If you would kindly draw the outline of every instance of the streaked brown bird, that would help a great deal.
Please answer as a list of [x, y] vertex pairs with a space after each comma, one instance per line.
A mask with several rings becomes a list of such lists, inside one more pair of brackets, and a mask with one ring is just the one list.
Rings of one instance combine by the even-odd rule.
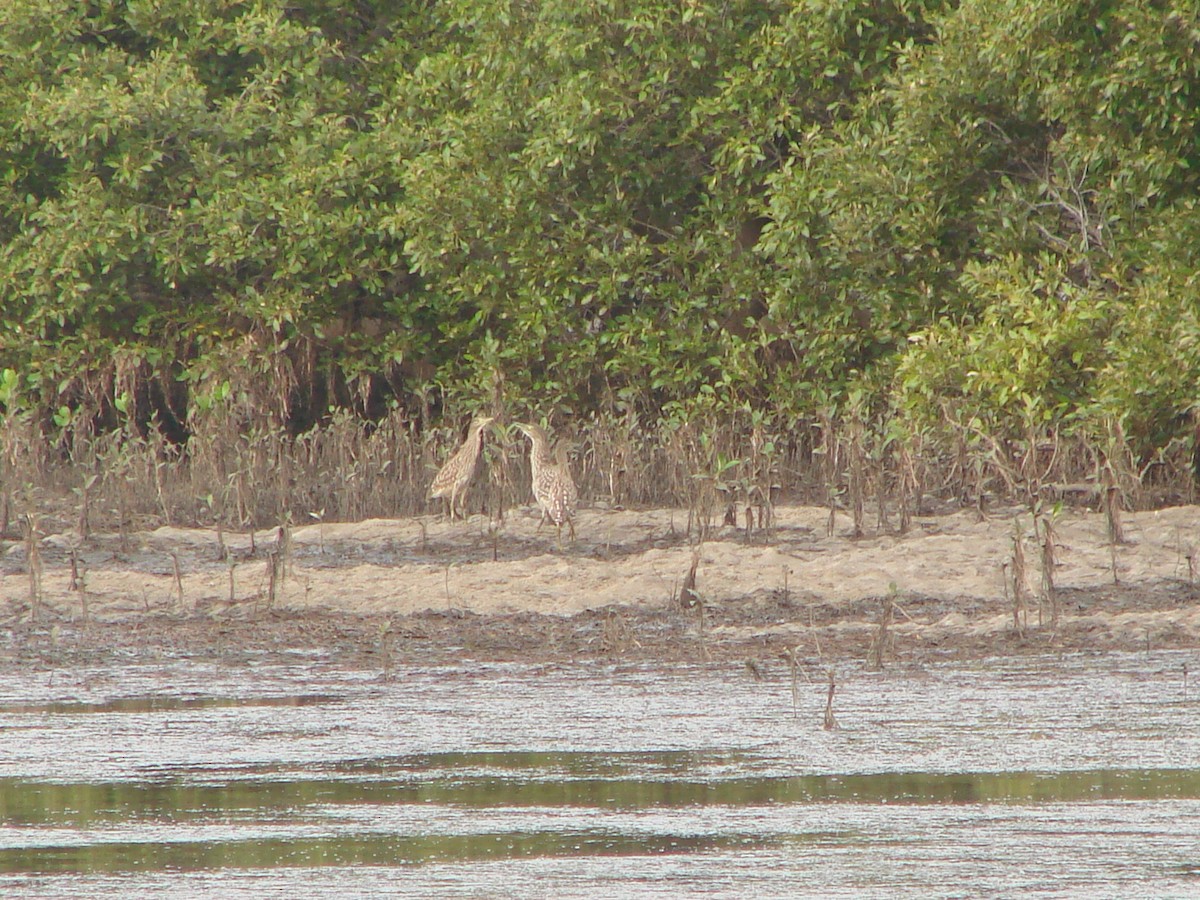
[[519, 423], [515, 426], [531, 440], [530, 455], [533, 494], [542, 512], [542, 518], [538, 528], [549, 518], [556, 525], [558, 542], [561, 547], [561, 531], [564, 524], [568, 527], [570, 540], [576, 539], [573, 521], [577, 499], [577, 490], [569, 469], [565, 445], [559, 444], [557, 458], [551, 454], [548, 436], [539, 425]]
[[447, 500], [449, 519], [454, 520], [458, 499], [465, 498], [467, 490], [477, 471], [482, 448], [484, 429], [494, 421], [494, 417], [476, 417], [471, 423], [466, 439], [463, 444], [444, 464], [433, 479], [429, 494], [430, 499], [443, 498]]

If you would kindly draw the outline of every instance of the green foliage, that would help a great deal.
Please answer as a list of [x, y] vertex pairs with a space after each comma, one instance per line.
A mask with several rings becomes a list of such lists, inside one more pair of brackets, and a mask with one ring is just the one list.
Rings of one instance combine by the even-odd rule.
[[1139, 278], [1136, 287], [1121, 297], [1118, 324], [1106, 345], [1105, 364], [1097, 376], [1096, 399], [1101, 411], [1122, 425], [1138, 446], [1162, 448], [1175, 436], [1188, 433], [1193, 425], [1187, 417], [1200, 411], [1200, 292], [1193, 240], [1199, 236], [1183, 231], [1170, 237], [1177, 254]]
[[1109, 326], [1109, 303], [1072, 283], [1051, 258], [1043, 258], [1039, 267], [1011, 257], [992, 264], [968, 266], [960, 278], [961, 288], [982, 311], [976, 322], [941, 321], [909, 338], [913, 346], [899, 365], [896, 380], [900, 405], [918, 421], [928, 424], [970, 423], [972, 429], [995, 434], [1029, 434], [1066, 424], [1087, 413], [1097, 370], [1104, 357], [1104, 342]]
[[[2, 24], [5, 120], [1, 152], [7, 173], [6, 240], [0, 262], [6, 341], [11, 357], [43, 385], [67, 386], [124, 351], [179, 378], [191, 369], [200, 377], [229, 353], [278, 353], [306, 340], [338, 353], [341, 348], [321, 334], [351, 310], [381, 313], [399, 244], [378, 227], [380, 198], [395, 191], [377, 143], [365, 139], [361, 125], [346, 114], [354, 102], [343, 79], [327, 76], [340, 54], [317, 30], [284, 17], [282, 4], [135, 3], [106, 5], [106, 12], [78, 4], [54, 15], [27, 3], [8, 8]], [[247, 345], [244, 334], [263, 336]]]
[[178, 420], [183, 431], [210, 414], [270, 420], [298, 431], [347, 407], [368, 415], [497, 401], [577, 416], [604, 409], [674, 430], [689, 422], [746, 422], [745, 411], [768, 418], [755, 432], [894, 401], [916, 430], [1085, 428], [1117, 418], [1147, 450], [1178, 432], [1195, 402], [1197, 209], [1200, 32], [1190, 5], [1071, 0], [707, 2], [394, 3], [260, 0], [143, 0], [62, 6], [34, 0], [0, 9], [0, 364], [17, 375], [3, 402], [39, 410], [45, 422]]

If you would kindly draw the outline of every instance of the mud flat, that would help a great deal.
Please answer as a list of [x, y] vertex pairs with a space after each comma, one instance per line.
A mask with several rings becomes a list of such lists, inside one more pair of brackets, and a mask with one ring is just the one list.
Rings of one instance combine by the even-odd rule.
[[[431, 518], [316, 524], [291, 529], [282, 544], [278, 531], [220, 535], [208, 529], [163, 528], [121, 536], [52, 534], [39, 541], [38, 615], [32, 618], [26, 544], [9, 540], [0, 559], [0, 623], [5, 627], [0, 666], [112, 653], [232, 656], [319, 649], [349, 664], [385, 669], [405, 662], [622, 660], [695, 661], [743, 659], [751, 666], [775, 666], [790, 658], [818, 666], [878, 658], [885, 664], [920, 664], [941, 659], [1052, 652], [1189, 648], [1200, 640], [1200, 591], [1193, 582], [1192, 557], [1200, 536], [1200, 508], [1188, 506], [1124, 515], [1125, 544], [1111, 545], [1101, 514], [1068, 509], [1055, 518], [1054, 604], [1048, 598], [1030, 517], [1019, 509], [997, 510], [984, 517], [971, 509], [918, 518], [906, 535], [883, 528], [854, 539], [846, 517], [837, 516], [830, 534], [828, 509], [780, 506], [770, 532], [722, 527], [697, 544], [685, 510], [583, 510], [576, 541], [560, 549], [529, 509], [512, 511], [501, 521], [478, 516], [462, 524]], [[1013, 549], [1016, 534], [1023, 535], [1026, 559], [1022, 604], [1014, 626]], [[682, 609], [675, 598], [694, 557], [702, 608]]]

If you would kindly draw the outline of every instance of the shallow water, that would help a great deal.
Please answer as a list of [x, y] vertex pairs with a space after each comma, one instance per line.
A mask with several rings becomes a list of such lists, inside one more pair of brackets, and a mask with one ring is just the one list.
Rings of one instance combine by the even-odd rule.
[[1173, 652], [996, 661], [877, 673], [843, 669], [834, 703], [839, 728], [821, 728], [826, 685], [801, 681], [794, 711], [791, 680], [781, 667], [760, 683], [738, 667], [547, 667], [483, 665], [399, 670], [391, 681], [298, 655], [294, 664], [231, 666], [182, 660], [22, 673], [0, 682], [0, 896], [129, 896], [230, 897], [299, 896], [525, 897], [1060, 896], [1200, 894], [1200, 690], [1186, 675], [1200, 670], [1200, 653]]

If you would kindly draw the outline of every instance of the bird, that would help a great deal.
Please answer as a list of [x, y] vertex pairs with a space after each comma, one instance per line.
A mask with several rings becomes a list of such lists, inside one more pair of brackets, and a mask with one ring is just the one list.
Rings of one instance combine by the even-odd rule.
[[444, 498], [448, 503], [448, 514], [451, 521], [455, 516], [456, 505], [459, 499], [465, 497], [466, 491], [477, 470], [482, 448], [484, 429], [494, 421], [494, 417], [483, 416], [474, 418], [471, 424], [466, 438], [463, 444], [444, 464], [433, 479], [429, 494], [429, 499]]
[[519, 423], [515, 426], [531, 440], [530, 460], [534, 498], [543, 512], [539, 528], [548, 518], [556, 524], [559, 546], [561, 542], [562, 525], [567, 524], [571, 541], [575, 539], [573, 519], [577, 500], [577, 490], [568, 467], [566, 446], [560, 443], [556, 457], [551, 455], [549, 441], [544, 430], [538, 425]]

